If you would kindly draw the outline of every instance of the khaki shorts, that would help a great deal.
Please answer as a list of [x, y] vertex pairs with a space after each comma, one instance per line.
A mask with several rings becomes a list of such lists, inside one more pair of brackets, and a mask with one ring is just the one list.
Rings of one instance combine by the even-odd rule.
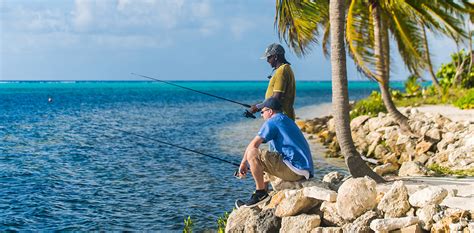
[[282, 156], [277, 152], [271, 152], [265, 149], [260, 151], [259, 155], [257, 157], [260, 162], [266, 175], [265, 182], [272, 178], [267, 175], [279, 177], [278, 178], [287, 181], [295, 181], [305, 179], [305, 177], [297, 174], [290, 169], [283, 161]]

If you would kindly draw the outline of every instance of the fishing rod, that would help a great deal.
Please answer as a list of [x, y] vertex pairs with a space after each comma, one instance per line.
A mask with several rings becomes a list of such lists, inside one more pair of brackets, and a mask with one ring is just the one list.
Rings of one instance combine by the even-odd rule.
[[[134, 75], [149, 79], [164, 83], [181, 88], [192, 91], [209, 96], [223, 100], [237, 104], [243, 106], [247, 108], [251, 108], [251, 105], [232, 100], [222, 97], [211, 94], [183, 86], [166, 81], [143, 75], [134, 73], [132, 73], [130, 74]], [[247, 110], [246, 109], [243, 115], [248, 118], [256, 118], [252, 113]]]
[[211, 155], [207, 154], [191, 149], [174, 144], [164, 141], [158, 139], [145, 136], [131, 132], [115, 128], [110, 127], [106, 127], [113, 130], [119, 131], [126, 134], [142, 138], [146, 139], [160, 143], [174, 147], [178, 148], [195, 153], [208, 157], [221, 161], [226, 163], [231, 164], [238, 167], [241, 165], [240, 164], [224, 159]]

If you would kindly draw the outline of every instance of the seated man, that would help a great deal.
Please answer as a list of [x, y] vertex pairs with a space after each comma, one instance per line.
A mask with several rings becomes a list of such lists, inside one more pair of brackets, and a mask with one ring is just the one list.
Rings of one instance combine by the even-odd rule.
[[[279, 101], [274, 97], [270, 97], [264, 101], [261, 113], [265, 121], [259, 131], [257, 136], [250, 142], [246, 149], [241, 163], [239, 169], [238, 176], [242, 177], [246, 175], [248, 169], [247, 162], [250, 166], [250, 169], [256, 185], [256, 190], [248, 201], [236, 200], [236, 207], [253, 207], [267, 200], [269, 196], [266, 189], [267, 185], [264, 180], [264, 171], [268, 175], [276, 176], [286, 181], [295, 181], [303, 179], [308, 179], [313, 176], [313, 163], [311, 153], [307, 142], [302, 133], [293, 120], [281, 112], [282, 107]], [[274, 152], [258, 149], [261, 143], [265, 143], [269, 142], [276, 151]]]

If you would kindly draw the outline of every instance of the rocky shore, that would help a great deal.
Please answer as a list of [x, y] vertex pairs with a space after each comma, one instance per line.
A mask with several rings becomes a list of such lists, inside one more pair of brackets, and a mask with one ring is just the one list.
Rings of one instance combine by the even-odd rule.
[[[394, 121], [385, 114], [381, 113], [376, 117], [360, 116], [351, 121], [352, 136], [357, 149], [374, 171], [386, 178], [389, 182], [382, 184], [377, 184], [369, 178], [350, 178], [336, 172], [329, 173], [321, 180], [314, 179], [302, 182], [286, 182], [275, 180], [271, 182], [273, 188], [271, 200], [255, 208], [245, 208], [235, 209], [229, 216], [226, 227], [226, 232], [413, 232], [474, 232], [474, 177], [461, 179], [445, 177], [437, 177], [436, 167], [463, 174], [474, 171], [474, 116], [472, 112], [460, 118], [446, 117], [436, 112], [422, 112], [415, 108], [404, 108], [403, 113], [408, 116], [412, 132], [403, 132]], [[328, 147], [328, 157], [340, 157], [339, 148], [335, 134], [335, 125], [331, 116], [296, 121], [302, 131], [308, 134], [309, 139], [318, 140]]]
[[371, 178], [346, 178], [335, 171], [326, 175], [322, 181], [312, 180], [301, 182], [284, 182], [280, 180], [271, 182], [274, 190], [270, 201], [254, 208], [240, 208], [233, 211], [227, 221], [226, 232], [311, 232], [315, 233], [360, 232], [474, 232], [474, 208], [470, 205], [460, 205], [454, 206], [450, 204], [451, 199], [462, 198], [472, 202], [474, 195], [474, 184], [467, 184], [459, 190], [447, 185], [430, 185], [408, 180], [397, 180], [382, 184], [376, 184]]
[[[436, 175], [432, 170], [426, 168], [436, 166], [448, 169], [452, 171], [474, 171], [474, 118], [460, 121], [454, 121], [437, 113], [427, 113], [421, 112], [416, 109], [407, 108], [402, 111], [409, 119], [409, 123], [413, 133], [405, 132], [389, 117], [384, 113], [379, 113], [378, 117], [360, 116], [351, 121], [352, 138], [357, 149], [364, 159], [374, 166], [374, 171], [381, 175], [390, 174], [402, 176], [419, 176]], [[330, 115], [309, 120], [297, 122], [300, 128], [312, 138], [316, 138], [329, 148], [327, 156], [332, 157], [340, 157], [339, 148], [335, 134], [334, 122]]]

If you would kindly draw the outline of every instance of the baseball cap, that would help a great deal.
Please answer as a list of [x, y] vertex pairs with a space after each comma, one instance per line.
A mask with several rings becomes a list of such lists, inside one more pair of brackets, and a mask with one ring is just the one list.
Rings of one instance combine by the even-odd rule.
[[261, 58], [262, 59], [266, 59], [268, 57], [272, 55], [279, 54], [285, 54], [285, 50], [284, 49], [280, 44], [274, 43], [268, 46], [265, 51]]
[[263, 103], [263, 107], [261, 108], [265, 107], [269, 108], [273, 110], [280, 111], [282, 107], [280, 102], [277, 98], [273, 97], [269, 97], [271, 98], [267, 98]]

